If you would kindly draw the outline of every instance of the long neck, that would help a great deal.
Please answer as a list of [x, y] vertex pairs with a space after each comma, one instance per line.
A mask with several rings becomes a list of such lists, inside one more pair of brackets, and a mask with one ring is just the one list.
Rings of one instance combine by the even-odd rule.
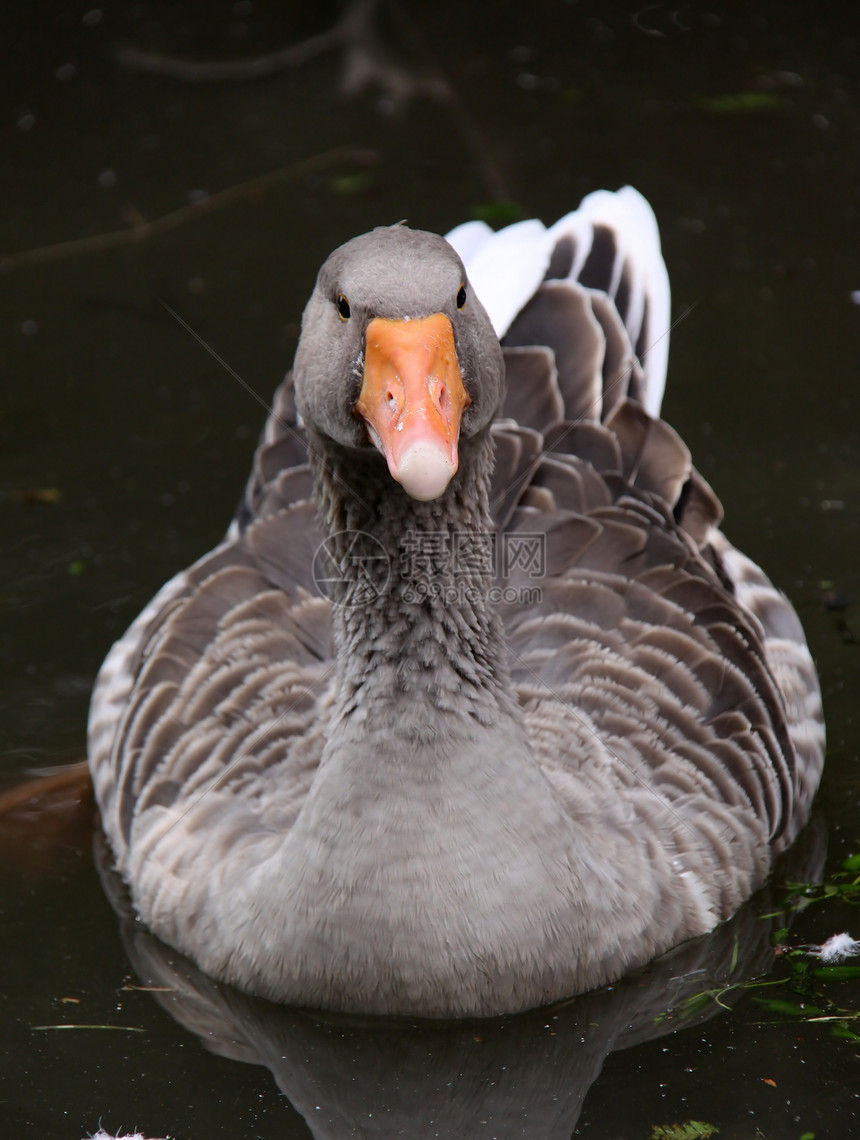
[[494, 540], [487, 490], [492, 461], [491, 442], [486, 432], [479, 438], [461, 441], [460, 470], [444, 496], [428, 504], [411, 499], [391, 477], [381, 456], [357, 457], [317, 441], [312, 450], [323, 525], [329, 535], [323, 553], [328, 572], [327, 583], [334, 605], [334, 630], [339, 674], [337, 719], [355, 717], [370, 729], [379, 717], [390, 721], [396, 708], [397, 722], [415, 741], [438, 737], [440, 717], [488, 724], [519, 716], [511, 694], [500, 622], [487, 597], [494, 578]]

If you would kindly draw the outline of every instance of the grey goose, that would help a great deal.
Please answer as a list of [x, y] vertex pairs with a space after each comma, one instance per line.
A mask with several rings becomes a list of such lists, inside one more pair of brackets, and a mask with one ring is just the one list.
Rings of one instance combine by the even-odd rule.
[[239, 511], [220, 545], [166, 584], [107, 655], [92, 698], [88, 751], [103, 826], [136, 911], [151, 930], [216, 978], [277, 1002], [349, 1012], [455, 1018], [513, 1013], [601, 986], [723, 921], [757, 888], [806, 822], [822, 767], [824, 737], [818, 681], [799, 621], [788, 600], [722, 535], [720, 505], [676, 433], [659, 418], [668, 344], [669, 288], [654, 215], [644, 198], [630, 187], [594, 194], [553, 227], [525, 221], [494, 234], [484, 223], [466, 223], [444, 238], [397, 224], [354, 238], [326, 259], [304, 314], [294, 367], [276, 394]]

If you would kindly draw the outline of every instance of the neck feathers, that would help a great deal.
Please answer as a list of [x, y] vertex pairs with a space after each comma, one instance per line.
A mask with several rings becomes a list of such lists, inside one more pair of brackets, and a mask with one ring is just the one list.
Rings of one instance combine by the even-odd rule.
[[443, 496], [431, 502], [414, 501], [391, 479], [381, 455], [349, 453], [319, 438], [311, 451], [322, 525], [328, 536], [325, 546], [333, 608], [341, 713], [355, 715], [361, 705], [362, 715], [378, 701], [380, 709], [396, 707], [399, 715], [454, 716], [458, 713], [485, 723], [497, 718], [501, 705], [509, 716], [514, 714], [500, 621], [489, 599], [494, 578], [495, 536], [490, 518], [487, 491], [492, 464], [492, 444], [487, 432], [461, 443], [460, 470]]

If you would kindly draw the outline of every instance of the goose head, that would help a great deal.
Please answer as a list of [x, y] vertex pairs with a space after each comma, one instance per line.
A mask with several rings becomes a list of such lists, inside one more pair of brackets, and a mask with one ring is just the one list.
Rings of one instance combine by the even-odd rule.
[[397, 225], [378, 228], [341, 246], [324, 262], [304, 314], [294, 370], [297, 405], [307, 428], [342, 449], [377, 453], [392, 477], [414, 500], [431, 501], [444, 494], [460, 464], [460, 441], [482, 433], [495, 417], [503, 395], [504, 363], [500, 344], [482, 304], [473, 292], [459, 256], [443, 237]]

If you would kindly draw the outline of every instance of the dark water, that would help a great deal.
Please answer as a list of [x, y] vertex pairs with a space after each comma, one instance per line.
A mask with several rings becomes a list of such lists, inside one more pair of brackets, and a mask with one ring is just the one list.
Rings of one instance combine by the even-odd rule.
[[[852, 4], [619, 5], [538, 0], [526, 5], [409, 4], [387, 10], [379, 34], [406, 77], [445, 78], [453, 98], [397, 100], [378, 88], [342, 98], [348, 60], [336, 50], [263, 80], [190, 84], [128, 69], [113, 54], [120, 42], [192, 58], [249, 58], [323, 30], [336, 20], [336, 6], [271, 3], [115, 5], [102, 10], [61, 3], [4, 6], [0, 186], [0, 337], [4, 391], [0, 474], [1, 790], [34, 769], [82, 758], [88, 692], [105, 650], [165, 579], [215, 543], [232, 513], [264, 413], [259, 404], [162, 306], [168, 303], [265, 401], [292, 358], [300, 311], [324, 254], [351, 235], [397, 218], [440, 231], [501, 201], [551, 222], [593, 188], [634, 183], [655, 205], [672, 283], [674, 328], [665, 410], [726, 505], [726, 531], [796, 602], [821, 670], [829, 732], [828, 766], [820, 799], [829, 837], [827, 874], [860, 849], [857, 608], [860, 499], [860, 253], [859, 17]], [[768, 948], [770, 927], [750, 918], [700, 954], [552, 1017], [468, 1032], [349, 1026], [284, 1016], [207, 989], [204, 980], [161, 958], [134, 924], [121, 931], [93, 865], [90, 830], [58, 824], [52, 846], [37, 845], [47, 821], [3, 828], [0, 1135], [80, 1138], [98, 1128], [139, 1127], [148, 1137], [539, 1136], [648, 1140], [655, 1126], [704, 1120], [729, 1139], [860, 1136], [860, 1047], [833, 1029], [860, 1025], [774, 1013], [755, 999], [804, 1000], [785, 986], [732, 991], [726, 1011], [655, 1021], [664, 1005], [692, 997], [681, 976], [737, 979], [744, 971], [790, 973]], [[138, 242], [16, 260], [16, 254], [166, 216], [231, 187], [235, 196]], [[838, 899], [810, 906], [794, 921], [792, 946], [860, 928], [859, 913]], [[831, 1016], [860, 1011], [860, 983], [828, 980], [807, 1001]], [[142, 977], [182, 992], [172, 998], [125, 988]], [[369, 151], [369, 162], [328, 153], [338, 146]], [[316, 155], [317, 168], [290, 174], [293, 164]], [[251, 182], [280, 169], [281, 182]]]

